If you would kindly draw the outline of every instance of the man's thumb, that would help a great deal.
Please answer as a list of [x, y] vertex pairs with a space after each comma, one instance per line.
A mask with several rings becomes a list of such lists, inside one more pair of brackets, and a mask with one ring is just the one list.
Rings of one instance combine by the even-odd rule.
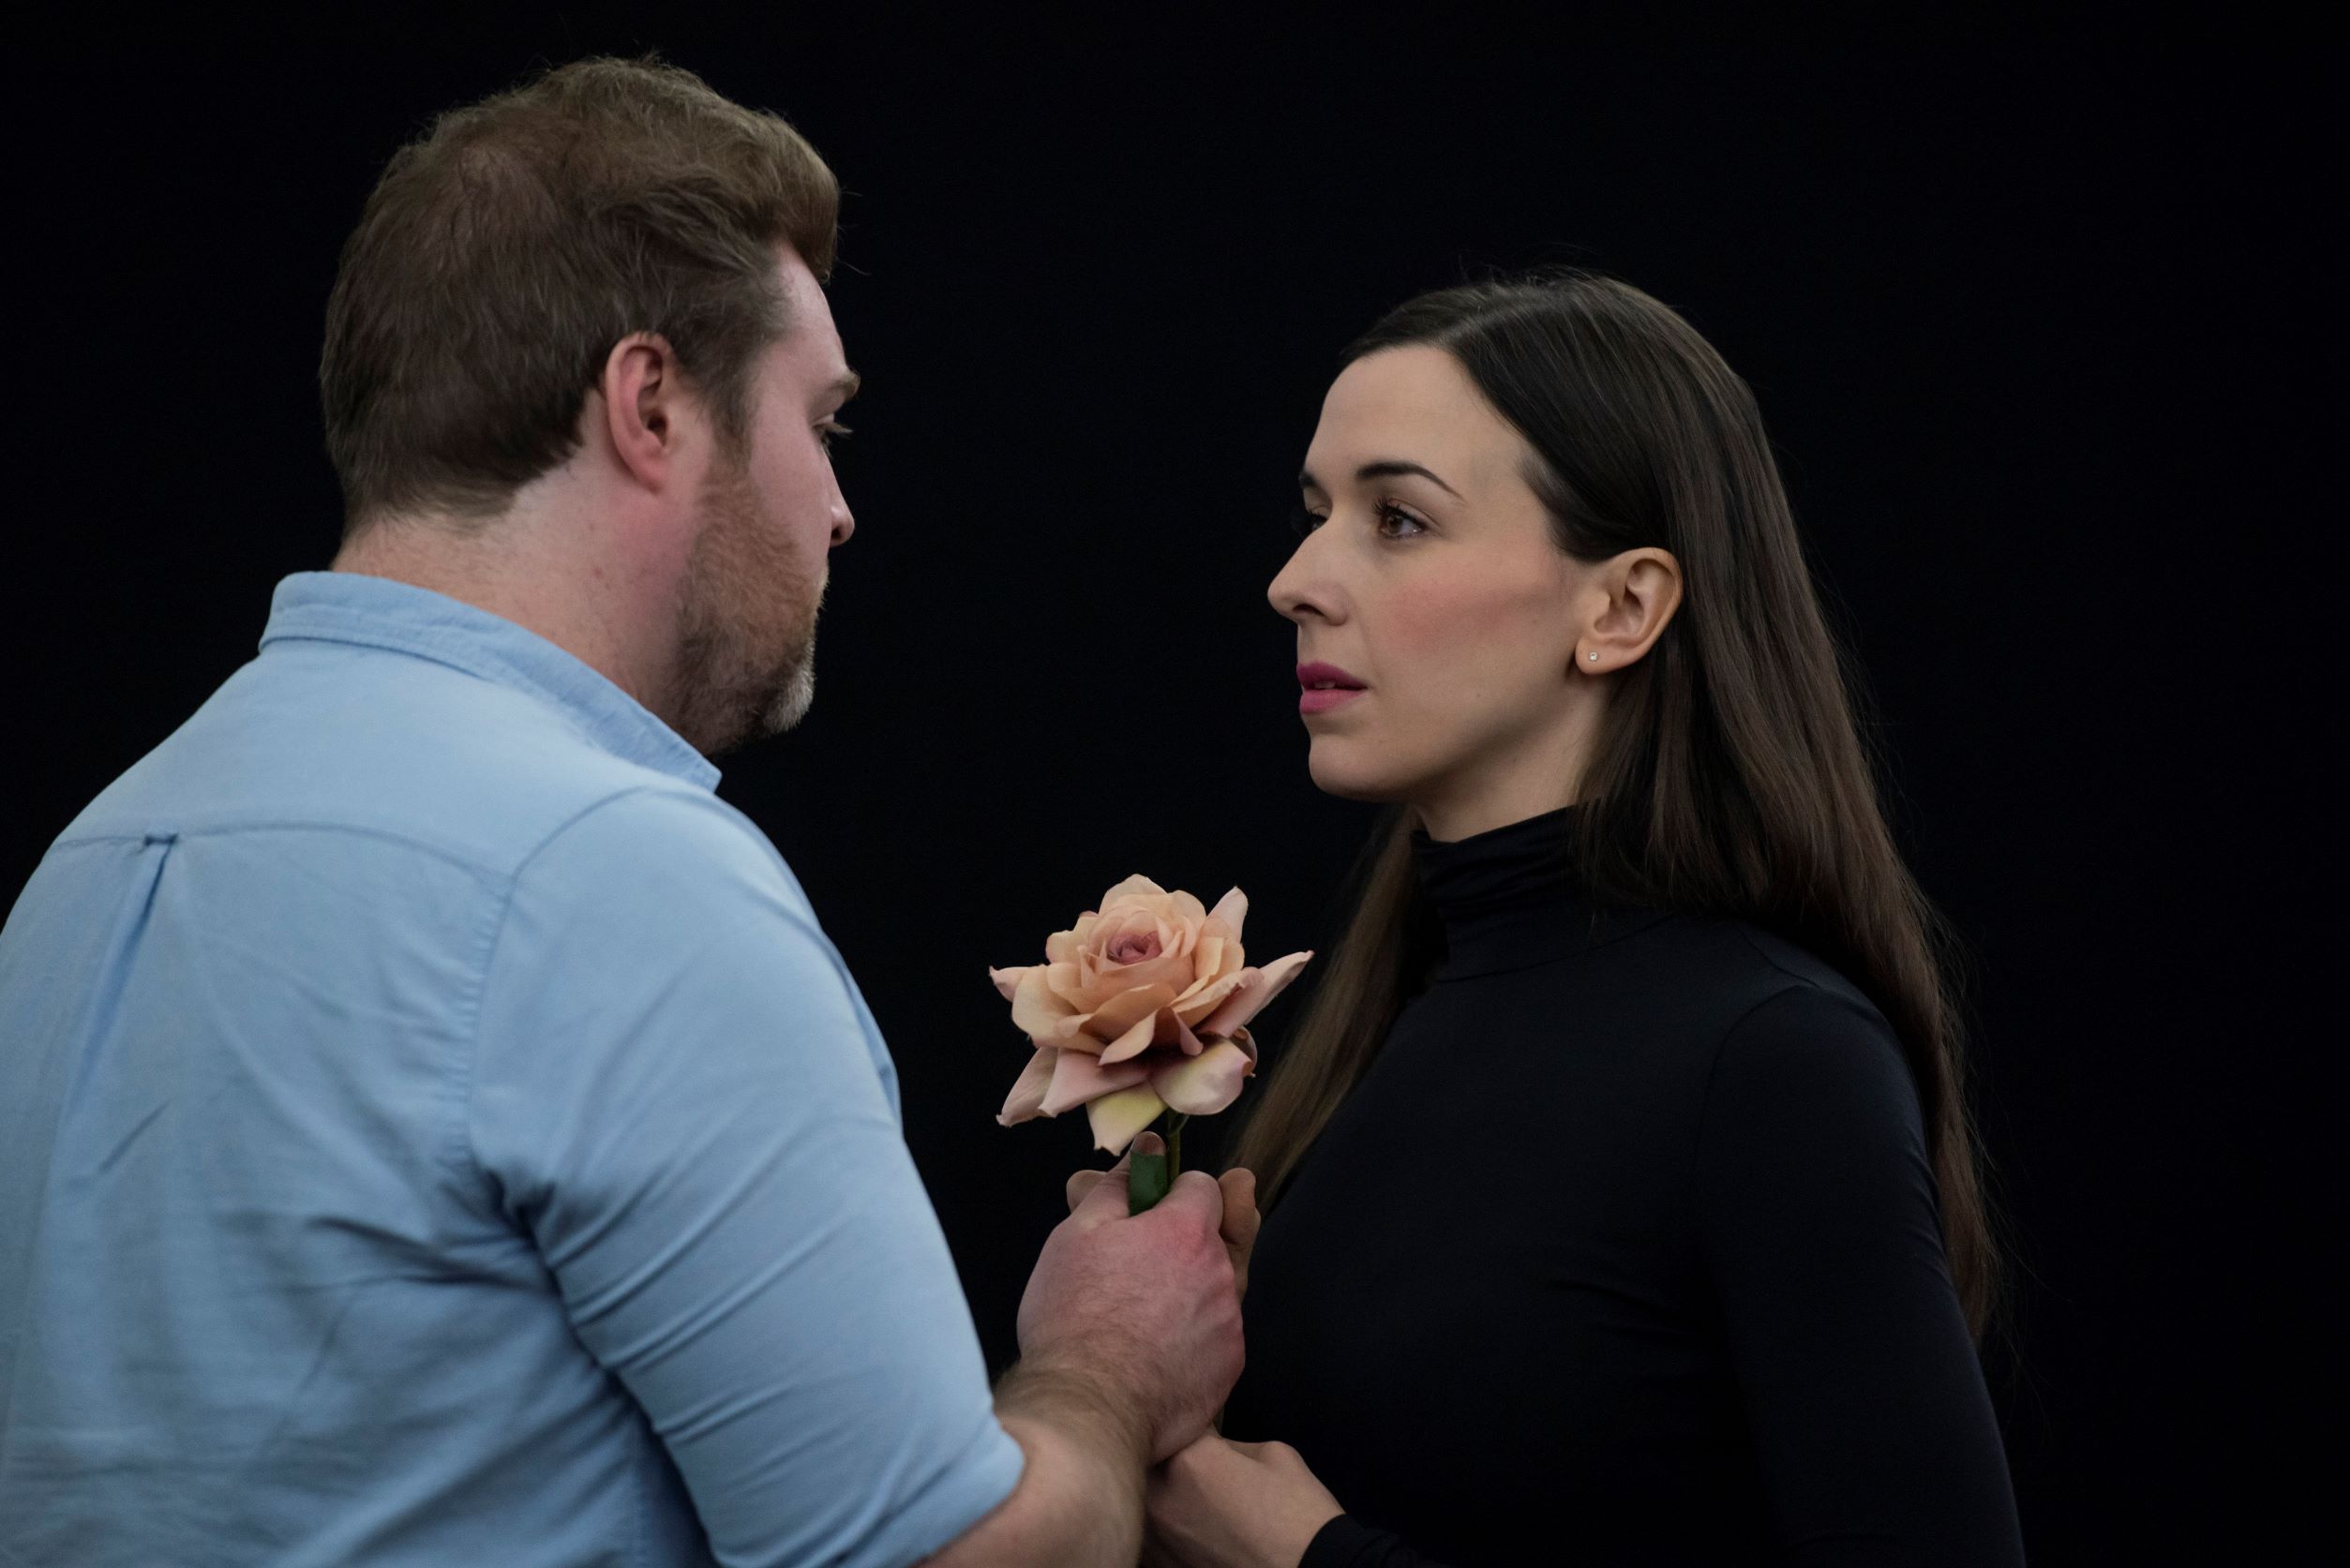
[[1089, 1230], [1113, 1219], [1127, 1217], [1129, 1211], [1129, 1180], [1131, 1159], [1136, 1154], [1150, 1155], [1163, 1153], [1163, 1141], [1154, 1132], [1140, 1133], [1124, 1156], [1091, 1186], [1070, 1217], [1083, 1229]]

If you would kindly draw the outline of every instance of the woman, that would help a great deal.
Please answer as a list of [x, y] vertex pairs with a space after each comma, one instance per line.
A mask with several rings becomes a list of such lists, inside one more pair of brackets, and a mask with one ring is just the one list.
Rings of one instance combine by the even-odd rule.
[[1603, 1562], [2020, 1562], [2011, 1484], [1974, 1347], [1992, 1304], [1994, 1256], [1963, 1098], [1957, 1031], [1929, 912], [1894, 850], [1752, 395], [1674, 312], [1621, 282], [1579, 276], [1448, 290], [1403, 305], [1353, 347], [1325, 403], [1301, 478], [1310, 528], [1268, 595], [1295, 626], [1312, 777], [1327, 792], [1397, 806], [1370, 850], [1359, 907], [1246, 1127], [1234, 1163], [1256, 1171], [1265, 1217], [1247, 1291], [1250, 1362], [1223, 1427], [1170, 1463], [1153, 1487], [1151, 1560], [1200, 1567]]

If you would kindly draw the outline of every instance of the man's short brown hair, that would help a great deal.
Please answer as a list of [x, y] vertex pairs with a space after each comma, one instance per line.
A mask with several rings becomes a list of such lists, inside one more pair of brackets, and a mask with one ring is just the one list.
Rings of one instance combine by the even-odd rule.
[[593, 59], [564, 66], [516, 89], [446, 113], [390, 160], [344, 250], [329, 305], [320, 374], [327, 447], [344, 490], [347, 534], [384, 513], [429, 509], [479, 519], [500, 511], [518, 488], [573, 454], [581, 405], [620, 340], [640, 331], [664, 336], [730, 442], [748, 438], [756, 357], [786, 326], [776, 270], [778, 247], [788, 243], [820, 280], [831, 269], [838, 208], [837, 181], [808, 142], [780, 117], [729, 102], [690, 72], [652, 61]]

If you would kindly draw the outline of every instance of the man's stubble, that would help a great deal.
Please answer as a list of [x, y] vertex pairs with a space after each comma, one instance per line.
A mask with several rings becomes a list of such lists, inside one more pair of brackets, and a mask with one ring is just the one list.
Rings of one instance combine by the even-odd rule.
[[680, 605], [673, 728], [708, 756], [792, 727], [805, 715], [814, 698], [814, 646], [825, 584], [810, 581], [785, 544], [764, 522], [756, 485], [744, 464], [734, 460], [713, 468], [701, 500], [704, 522], [690, 552]]

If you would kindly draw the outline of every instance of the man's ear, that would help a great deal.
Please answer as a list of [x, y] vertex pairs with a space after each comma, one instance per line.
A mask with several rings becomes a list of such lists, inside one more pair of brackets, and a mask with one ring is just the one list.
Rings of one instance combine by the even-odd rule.
[[1612, 558], [1598, 568], [1596, 584], [1603, 602], [1579, 638], [1575, 652], [1576, 668], [1586, 674], [1602, 675], [1625, 667], [1643, 657], [1679, 609], [1684, 585], [1679, 561], [1668, 551], [1654, 547], [1641, 547]]
[[590, 417], [599, 417], [615, 462], [643, 488], [658, 491], [674, 483], [679, 456], [683, 388], [674, 352], [664, 336], [641, 332], [621, 339], [609, 352], [598, 383], [601, 408], [591, 402]]

